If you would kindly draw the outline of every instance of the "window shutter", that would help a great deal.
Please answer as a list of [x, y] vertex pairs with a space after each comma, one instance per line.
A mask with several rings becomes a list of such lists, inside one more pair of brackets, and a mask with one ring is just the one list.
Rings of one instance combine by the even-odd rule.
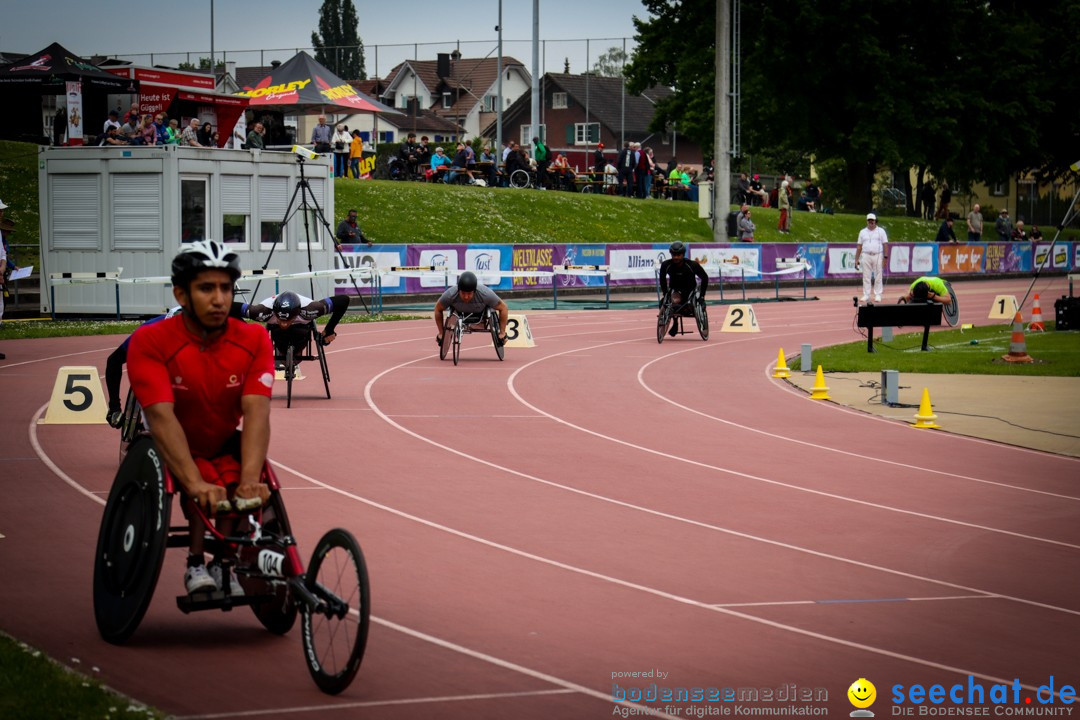
[[159, 250], [163, 243], [162, 220], [162, 176], [158, 174], [127, 173], [111, 175], [112, 226], [113, 248], [121, 250]]
[[55, 214], [50, 218], [52, 233], [50, 240], [50, 248], [59, 250], [80, 249], [101, 249], [100, 183], [97, 175], [74, 175], [54, 175], [49, 178], [50, 207], [64, 207], [69, 211], [59, 215]]
[[288, 178], [280, 177], [265, 176], [260, 178], [258, 187], [259, 197], [260, 216], [263, 221], [274, 220], [280, 221], [284, 216], [287, 208], [289, 197], [289, 191]]
[[574, 145], [576, 140], [575, 133], [575, 124], [567, 124], [566, 127], [566, 145]]
[[590, 143], [598, 143], [600, 140], [600, 127], [598, 123], [593, 123], [588, 126], [588, 134]]
[[238, 214], [251, 214], [251, 176], [243, 175], [221, 175], [221, 189], [222, 209], [223, 213]]

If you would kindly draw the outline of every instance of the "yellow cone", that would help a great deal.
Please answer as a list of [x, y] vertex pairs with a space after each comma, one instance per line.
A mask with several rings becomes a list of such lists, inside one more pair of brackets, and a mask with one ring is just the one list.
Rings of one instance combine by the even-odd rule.
[[810, 399], [825, 400], [830, 399], [828, 392], [828, 388], [825, 384], [822, 366], [820, 364], [817, 368], [816, 378], [814, 384], [811, 389]]
[[924, 388], [922, 398], [918, 413], [915, 415], [916, 421], [913, 427], [933, 429], [942, 427], [934, 421], [938, 418], [933, 412], [929, 394], [928, 388]]
[[775, 367], [772, 377], [777, 378], [790, 378], [790, 370], [787, 365], [785, 356], [782, 348], [779, 348], [778, 361]]

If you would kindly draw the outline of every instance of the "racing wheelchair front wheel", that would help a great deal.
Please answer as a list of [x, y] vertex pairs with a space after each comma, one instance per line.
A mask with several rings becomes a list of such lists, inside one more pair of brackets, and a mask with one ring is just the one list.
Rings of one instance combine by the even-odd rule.
[[497, 315], [492, 314], [489, 318], [490, 329], [494, 347], [499, 360], [504, 361], [504, 345], [500, 342], [499, 335], [499, 329], [500, 329], [498, 317]]
[[287, 408], [291, 408], [291, 399], [293, 382], [296, 372], [295, 348], [290, 344], [286, 352], [284, 363], [285, 368], [284, 370], [287, 387]]
[[304, 606], [302, 613], [302, 635], [305, 659], [314, 682], [326, 694], [338, 694], [349, 686], [359, 669], [365, 649], [370, 619], [370, 594], [366, 566], [360, 547], [353, 534], [336, 527], [325, 534], [315, 548], [305, 579], [305, 588], [321, 602], [317, 607]]
[[698, 331], [703, 341], [707, 341], [709, 336], [709, 327], [708, 322], [707, 309], [703, 300], [699, 298], [694, 305], [694, 315]]
[[167, 541], [172, 498], [166, 491], [164, 462], [150, 438], [139, 438], [130, 447], [118, 471], [107, 501], [98, 536], [93, 575], [93, 599], [96, 624], [103, 639], [113, 644], [122, 644], [134, 633], [150, 604], [163, 562]]
[[463, 322], [460, 318], [453, 329], [452, 348], [452, 359], [455, 366], [458, 364], [460, 355], [461, 340], [463, 332]]
[[671, 309], [669, 304], [665, 302], [658, 315], [657, 322], [657, 340], [658, 344], [662, 344], [670, 328], [670, 323], [674, 321], [671, 315]]

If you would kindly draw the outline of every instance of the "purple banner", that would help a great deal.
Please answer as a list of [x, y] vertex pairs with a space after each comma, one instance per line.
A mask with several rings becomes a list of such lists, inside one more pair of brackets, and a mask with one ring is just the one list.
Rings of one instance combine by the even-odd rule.
[[[514, 245], [512, 250], [511, 269], [515, 271], [535, 271], [539, 270], [550, 271], [555, 261], [555, 246], [549, 244], [545, 245]], [[552, 279], [548, 277], [513, 277], [512, 282], [512, 288], [516, 290], [526, 290], [552, 286]]]

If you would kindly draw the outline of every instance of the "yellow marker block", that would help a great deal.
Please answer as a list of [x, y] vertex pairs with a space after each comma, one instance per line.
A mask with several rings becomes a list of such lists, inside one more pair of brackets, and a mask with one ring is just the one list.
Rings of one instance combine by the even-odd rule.
[[107, 405], [99, 377], [97, 368], [93, 366], [64, 366], [59, 369], [45, 416], [39, 420], [39, 424], [106, 424]]
[[746, 304], [738, 304], [729, 307], [722, 327], [720, 332], [760, 332], [760, 328], [757, 322], [755, 313], [752, 305]]
[[987, 319], [1003, 319], [1011, 321], [1019, 309], [1019, 306], [1015, 296], [1007, 295], [997, 295], [994, 300]]
[[778, 361], [774, 369], [773, 378], [790, 378], [790, 370], [787, 365], [785, 356], [782, 348], [779, 348]]
[[532, 334], [527, 317], [523, 315], [510, 314], [508, 318], [507, 329], [507, 339], [506, 346], [524, 348], [535, 347], [536, 343]]
[[823, 400], [829, 400], [828, 388], [825, 384], [823, 370], [821, 365], [818, 365], [814, 384], [811, 389], [810, 399]]
[[934, 421], [938, 418], [933, 412], [929, 394], [928, 388], [924, 388], [921, 402], [918, 413], [914, 416], [916, 421], [913, 427], [918, 428], [936, 429], [942, 427]]

